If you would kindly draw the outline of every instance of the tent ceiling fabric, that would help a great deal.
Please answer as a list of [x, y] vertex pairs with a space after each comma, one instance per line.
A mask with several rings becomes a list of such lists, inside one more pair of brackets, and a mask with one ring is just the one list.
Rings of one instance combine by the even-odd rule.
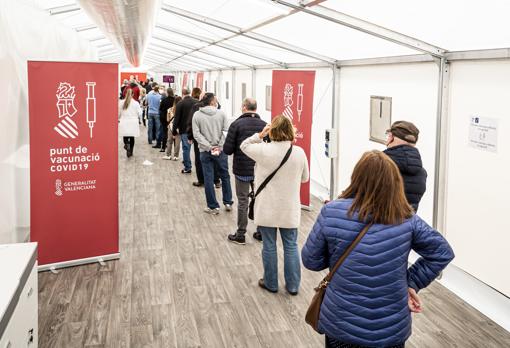
[[143, 55], [153, 28], [157, 7], [159, 1], [155, 0], [146, 0], [142, 1], [134, 0], [97, 0], [93, 1], [79, 0], [80, 6], [92, 19], [96, 24], [110, 40], [114, 41], [118, 46], [123, 48], [127, 59], [133, 66], [138, 67], [141, 63]]
[[[74, 28], [99, 49], [100, 58], [121, 61], [123, 56], [115, 49], [125, 48], [127, 58], [135, 65], [140, 63], [145, 46], [144, 68], [155, 70], [205, 70], [236, 67], [251, 67], [270, 64], [284, 67], [290, 63], [321, 62], [334, 63], [339, 60], [347, 60], [420, 54], [419, 50], [389, 41], [294, 8], [296, 6], [306, 6], [318, 13], [322, 7], [354, 17], [404, 36], [450, 51], [510, 47], [510, 31], [501, 30], [506, 26], [506, 14], [510, 12], [510, 1], [505, 0], [467, 1], [463, 0], [415, 2], [396, 0], [389, 2], [366, 0], [284, 0], [280, 5], [271, 0], [146, 0], [142, 1], [128, 0], [33, 0], [41, 7], [54, 13], [53, 17]], [[101, 10], [91, 15], [91, 6]], [[491, 18], [480, 25], [479, 18]], [[77, 10], [78, 4], [87, 11]]]

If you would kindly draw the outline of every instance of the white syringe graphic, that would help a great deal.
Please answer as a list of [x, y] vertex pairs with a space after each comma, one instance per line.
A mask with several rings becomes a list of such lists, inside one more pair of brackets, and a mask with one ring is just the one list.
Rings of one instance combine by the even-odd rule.
[[94, 82], [86, 82], [87, 88], [86, 113], [87, 119], [87, 120], [90, 130], [90, 136], [92, 139], [93, 135], [93, 128], [96, 121], [96, 99], [94, 94], [94, 90], [96, 83]]
[[297, 107], [298, 117], [298, 121], [300, 122], [303, 109], [303, 90], [304, 84], [300, 83], [301, 84], [298, 84]]

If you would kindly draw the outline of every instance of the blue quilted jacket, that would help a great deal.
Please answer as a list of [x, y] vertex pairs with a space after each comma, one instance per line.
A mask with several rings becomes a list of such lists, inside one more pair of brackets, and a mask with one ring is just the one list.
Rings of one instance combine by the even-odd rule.
[[[405, 342], [411, 334], [411, 315], [408, 305], [408, 286], [418, 291], [426, 287], [432, 282], [454, 257], [454, 253], [446, 240], [418, 216], [414, 216], [399, 225], [374, 224], [337, 271], [327, 289], [320, 313], [319, 330], [329, 336], [343, 342], [370, 347], [386, 347]], [[356, 213], [349, 219], [347, 212], [352, 203], [352, 199], [340, 199], [331, 202], [324, 206], [302, 250], [303, 265], [310, 270], [318, 271], [332, 267], [365, 225], [358, 221]], [[412, 249], [422, 257], [408, 269], [408, 255]]]

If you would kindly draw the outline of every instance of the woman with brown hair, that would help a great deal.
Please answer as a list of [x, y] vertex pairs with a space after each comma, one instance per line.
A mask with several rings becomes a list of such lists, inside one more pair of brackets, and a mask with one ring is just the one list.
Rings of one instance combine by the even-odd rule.
[[118, 115], [119, 119], [119, 135], [123, 136], [124, 148], [128, 158], [132, 156], [135, 143], [135, 137], [140, 136], [139, 124], [142, 113], [139, 103], [133, 98], [133, 92], [131, 89], [127, 89], [124, 100], [119, 100], [119, 111]]
[[[332, 268], [360, 233], [365, 232], [360, 241], [348, 255], [328, 284], [320, 312], [318, 330], [326, 335], [326, 347], [403, 347], [411, 334], [411, 312], [419, 313], [422, 309], [417, 292], [430, 284], [454, 257], [452, 249], [444, 238], [413, 212], [405, 197], [402, 178], [395, 163], [384, 153], [375, 150], [365, 153], [355, 167], [351, 179], [351, 183], [338, 199], [327, 204], [323, 207], [302, 251], [303, 265], [310, 270], [319, 271]], [[422, 257], [408, 269], [408, 257], [412, 249]]]
[[[297, 245], [297, 229], [300, 224], [301, 209], [300, 200], [300, 184], [309, 180], [308, 162], [304, 150], [293, 144], [295, 137], [295, 130], [290, 120], [284, 116], [277, 116], [262, 131], [248, 138], [241, 143], [240, 148], [245, 154], [255, 161], [254, 178], [254, 186], [255, 192], [261, 189], [255, 200], [254, 209], [254, 222], [262, 236], [263, 245], [262, 252], [264, 271], [264, 278], [259, 280], [259, 287], [274, 293], [278, 291], [278, 275], [276, 242], [277, 230], [279, 229], [283, 243], [284, 251], [284, 272], [287, 292], [294, 296], [298, 294], [301, 276], [299, 253]], [[266, 185], [261, 185], [278, 168], [274, 175]], [[268, 135], [271, 141], [267, 143], [262, 140]]]

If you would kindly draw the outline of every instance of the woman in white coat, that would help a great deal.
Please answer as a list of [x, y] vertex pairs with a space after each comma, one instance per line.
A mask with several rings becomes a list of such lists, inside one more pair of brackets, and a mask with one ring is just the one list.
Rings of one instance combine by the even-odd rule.
[[[277, 169], [286, 155], [290, 151], [287, 161], [281, 167], [257, 196], [254, 207], [254, 222], [261, 233], [263, 242], [262, 255], [264, 270], [264, 278], [259, 280], [259, 286], [271, 292], [278, 292], [277, 250], [276, 245], [277, 229], [279, 229], [283, 243], [284, 253], [284, 272], [287, 292], [292, 295], [298, 294], [301, 276], [299, 252], [297, 246], [297, 237], [301, 214], [300, 193], [301, 183], [308, 181], [309, 177], [308, 161], [302, 148], [293, 144], [295, 137], [295, 130], [290, 120], [284, 116], [277, 116], [263, 131], [248, 138], [240, 145], [241, 150], [256, 162], [254, 174], [255, 191], [270, 174]], [[262, 139], [268, 134], [272, 142], [266, 143]]]
[[139, 104], [132, 96], [132, 90], [128, 89], [124, 100], [119, 100], [119, 135], [123, 136], [124, 148], [128, 158], [132, 156], [135, 143], [135, 137], [139, 137], [140, 133], [139, 126], [139, 121], [142, 114], [142, 110]]

